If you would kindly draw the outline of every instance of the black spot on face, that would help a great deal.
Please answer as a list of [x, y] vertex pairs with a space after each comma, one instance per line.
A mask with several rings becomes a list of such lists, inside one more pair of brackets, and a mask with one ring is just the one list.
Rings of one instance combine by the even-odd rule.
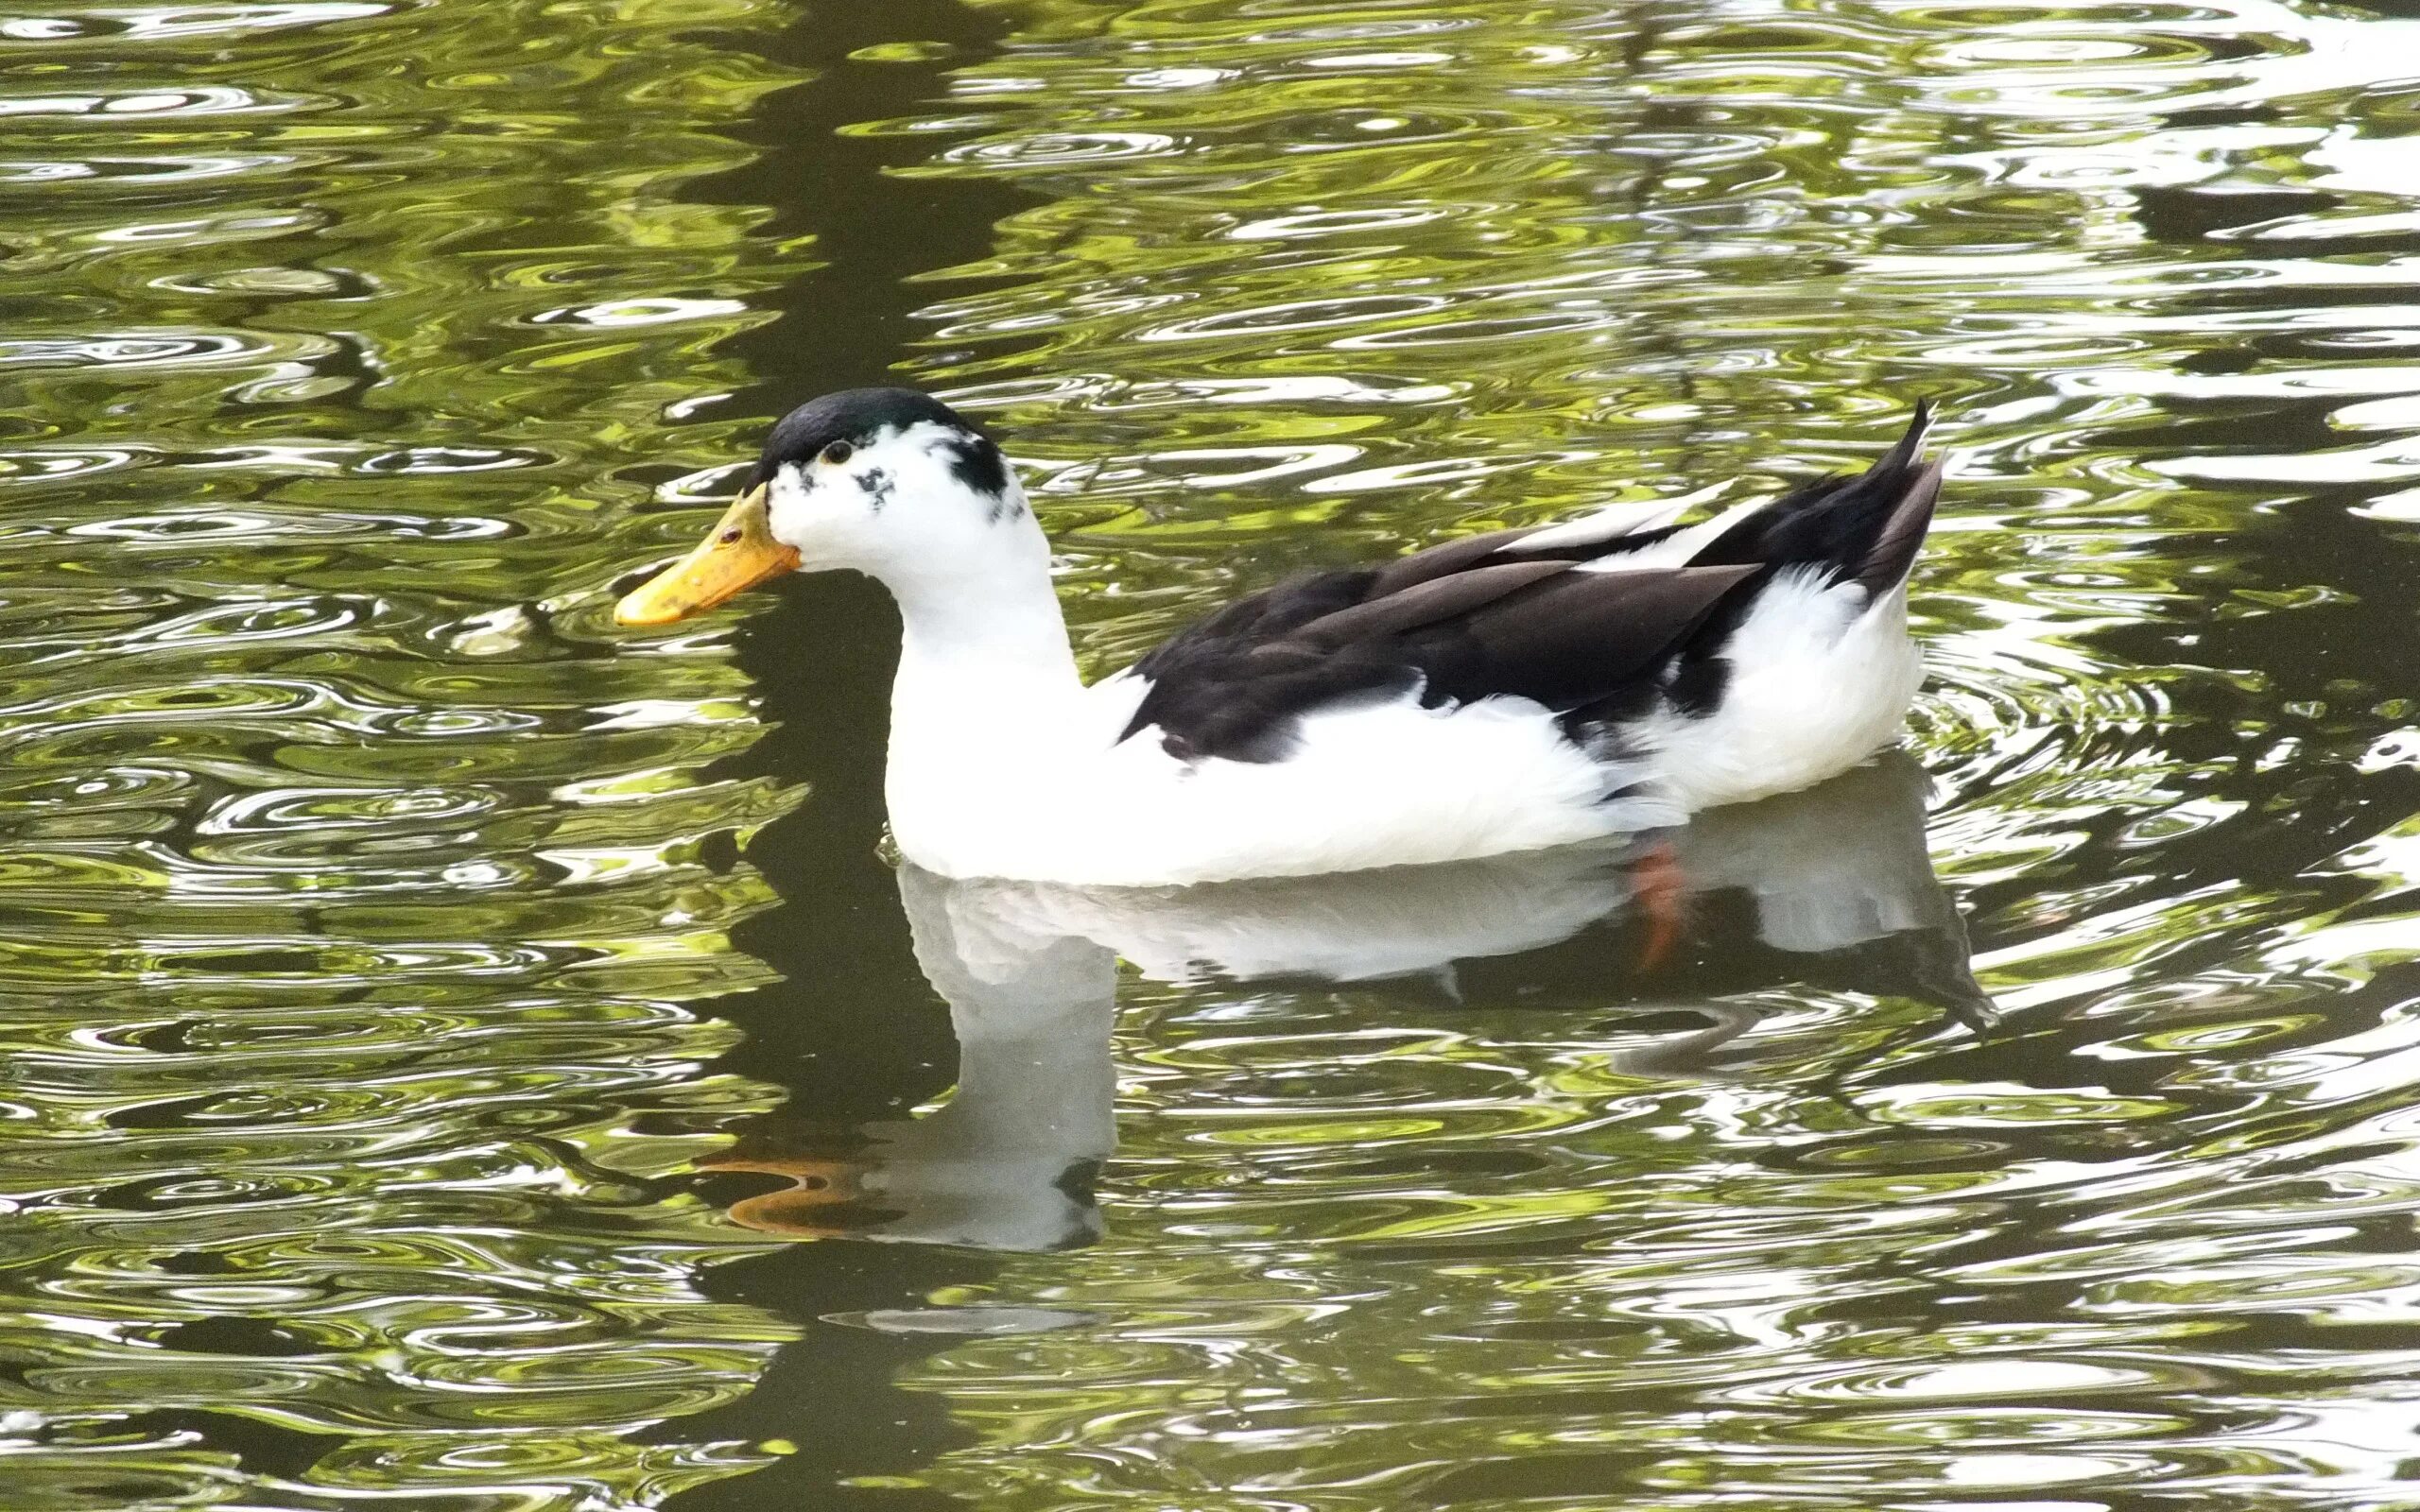
[[871, 508], [878, 513], [890, 501], [895, 487], [886, 469], [873, 468], [856, 477], [856, 484], [868, 497]]
[[1011, 492], [1012, 479], [1001, 452], [987, 438], [978, 434], [944, 440], [933, 449], [945, 460], [956, 482], [987, 501], [986, 523], [996, 524], [1025, 513], [1023, 502]]
[[1010, 481], [1005, 460], [997, 447], [978, 432], [942, 442], [953, 476], [970, 490], [988, 497], [998, 498], [1005, 496]]

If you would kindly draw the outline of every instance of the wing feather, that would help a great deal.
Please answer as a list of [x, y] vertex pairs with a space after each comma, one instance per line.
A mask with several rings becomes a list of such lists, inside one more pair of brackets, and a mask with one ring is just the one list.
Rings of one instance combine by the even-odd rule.
[[1601, 697], [1646, 673], [1703, 621], [1723, 595], [1757, 572], [1755, 566], [1722, 566], [1570, 575], [1477, 610], [1460, 622], [1428, 629], [1418, 637], [1429, 696], [1461, 702], [1499, 693], [1530, 697], [1559, 711]]
[[1455, 616], [1473, 612], [1543, 578], [1569, 573], [1572, 564], [1559, 559], [1480, 566], [1419, 582], [1409, 587], [1312, 620], [1289, 634], [1313, 644], [1333, 648], [1381, 636], [1400, 635]]

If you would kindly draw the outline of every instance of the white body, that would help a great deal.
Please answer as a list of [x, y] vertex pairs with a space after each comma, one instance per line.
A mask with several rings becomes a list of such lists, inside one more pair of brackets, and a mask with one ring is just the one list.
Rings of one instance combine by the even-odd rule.
[[[800, 550], [803, 568], [853, 567], [881, 578], [900, 602], [906, 632], [893, 695], [887, 790], [892, 833], [905, 858], [940, 875], [1116, 885], [1175, 885], [1483, 858], [1672, 824], [1697, 810], [1806, 786], [1861, 762], [1893, 740], [1921, 677], [1899, 591], [1869, 605], [1860, 587], [1783, 579], [1763, 594], [1729, 644], [1730, 680], [1710, 717], [1664, 713], [1633, 729], [1636, 757], [1608, 764], [1569, 742], [1546, 707], [1511, 696], [1426, 710], [1412, 697], [1315, 713], [1304, 719], [1297, 751], [1280, 762], [1180, 761], [1165, 752], [1156, 727], [1119, 740], [1148, 684], [1129, 672], [1088, 687], [1080, 682], [1048, 574], [1048, 545], [1014, 481], [1000, 499], [968, 492], [916, 426], [856, 452], [856, 469], [879, 463], [900, 502], [869, 513], [853, 472], [786, 467], [773, 481], [772, 534]], [[1666, 510], [1608, 510], [1561, 529], [1595, 540], [1653, 524]], [[1634, 556], [1634, 565], [1674, 565], [1713, 537], [1701, 525]]]

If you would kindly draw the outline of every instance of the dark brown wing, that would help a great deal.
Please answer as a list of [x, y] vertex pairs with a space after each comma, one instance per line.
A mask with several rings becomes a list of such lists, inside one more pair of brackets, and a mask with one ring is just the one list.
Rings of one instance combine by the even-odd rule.
[[1306, 611], [1369, 587], [1374, 574], [1331, 575], [1273, 590], [1253, 612], [1205, 623], [1155, 649], [1135, 670], [1153, 680], [1124, 734], [1157, 726], [1169, 751], [1184, 759], [1210, 756], [1258, 762], [1280, 760], [1292, 750], [1298, 716], [1313, 710], [1418, 691], [1430, 704], [1512, 694], [1560, 709], [1596, 698], [1642, 675], [1678, 644], [1726, 591], [1755, 571], [1745, 567], [1582, 574], [1563, 561], [1521, 561], [1475, 567], [1322, 612]]
[[1921, 406], [1906, 438], [1864, 476], [1815, 484], [1740, 522], [1682, 568], [1601, 570], [1615, 558], [1670, 534], [1665, 529], [1534, 552], [1506, 553], [1531, 530], [1511, 530], [1457, 540], [1376, 568], [1311, 575], [1236, 602], [1154, 649], [1134, 669], [1151, 683], [1121, 739], [1156, 726], [1168, 751], [1184, 759], [1281, 760], [1294, 748], [1300, 716], [1312, 711], [1414, 692], [1430, 705], [1503, 695], [1529, 697], [1584, 725], [1655, 694], [1668, 662], [1690, 671], [1693, 688], [1720, 690], [1718, 652], [1762, 585], [1783, 568], [1819, 564], [1878, 593], [1904, 577], [1939, 493], [1940, 468], [1916, 465], [1927, 411]]

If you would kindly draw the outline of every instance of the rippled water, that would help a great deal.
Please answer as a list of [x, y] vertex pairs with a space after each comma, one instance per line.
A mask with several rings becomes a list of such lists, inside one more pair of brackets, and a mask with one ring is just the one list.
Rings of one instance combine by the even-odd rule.
[[[2420, 1507], [2420, 19], [2351, 6], [1350, 0], [301, 2], [0, 13], [0, 624], [8, 1231], [0, 1426], [10, 1509], [791, 1507]], [[1905, 755], [1817, 792], [1712, 817], [1657, 849], [1125, 902], [895, 872], [877, 849], [887, 610], [862, 584], [797, 583], [673, 635], [613, 630], [612, 590], [693, 535], [769, 416], [810, 392], [894, 372], [947, 391], [997, 424], [1060, 539], [1083, 656], [1105, 669], [1221, 597], [1317, 562], [1737, 475], [1737, 496], [1868, 457], [1929, 394], [1962, 461], [1914, 595], [1934, 669]]]

